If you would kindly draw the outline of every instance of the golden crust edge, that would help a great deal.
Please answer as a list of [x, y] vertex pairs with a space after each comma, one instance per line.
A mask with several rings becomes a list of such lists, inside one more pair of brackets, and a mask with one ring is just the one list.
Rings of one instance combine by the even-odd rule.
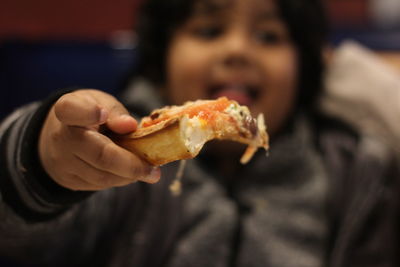
[[169, 122], [162, 125], [162, 127], [155, 127], [149, 131], [143, 131], [138, 134], [132, 134], [120, 137], [115, 139], [115, 142], [122, 147], [137, 155], [151, 164], [157, 166], [163, 165], [173, 161], [194, 158], [200, 150], [195, 153], [190, 152], [188, 148], [186, 147], [184, 138], [182, 138], [181, 133], [179, 120], [170, 120]]

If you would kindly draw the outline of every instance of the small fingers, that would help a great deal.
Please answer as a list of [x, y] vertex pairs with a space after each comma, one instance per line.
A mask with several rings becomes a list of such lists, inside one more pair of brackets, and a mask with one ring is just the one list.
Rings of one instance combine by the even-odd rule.
[[72, 145], [72, 150], [76, 156], [90, 165], [100, 170], [108, 172], [114, 175], [126, 178], [131, 180], [133, 179], [140, 180], [145, 182], [154, 183], [158, 181], [160, 177], [160, 171], [147, 163], [135, 155], [112, 142], [109, 138], [96, 131], [92, 130], [74, 127], [70, 129], [70, 134], [74, 137], [70, 139], [75, 141]]
[[[92, 188], [95, 190], [100, 190], [113, 187], [124, 186], [137, 181], [137, 179], [131, 178], [130, 179], [123, 177], [118, 176], [113, 174], [106, 171], [100, 170], [87, 163], [81, 159], [76, 157], [76, 168], [72, 171], [73, 175], [83, 183], [87, 183], [87, 188]], [[78, 173], [76, 170], [79, 170]]]

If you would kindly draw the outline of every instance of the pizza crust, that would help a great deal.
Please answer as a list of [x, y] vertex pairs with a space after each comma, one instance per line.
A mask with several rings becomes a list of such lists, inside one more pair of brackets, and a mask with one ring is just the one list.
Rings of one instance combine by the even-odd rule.
[[198, 123], [196, 118], [189, 119], [186, 115], [184, 117], [167, 121], [150, 127], [142, 128], [130, 135], [117, 138], [115, 142], [121, 146], [137, 155], [153, 165], [158, 166], [174, 161], [193, 158], [198, 154], [206, 142], [210, 140], [214, 137], [210, 130]]

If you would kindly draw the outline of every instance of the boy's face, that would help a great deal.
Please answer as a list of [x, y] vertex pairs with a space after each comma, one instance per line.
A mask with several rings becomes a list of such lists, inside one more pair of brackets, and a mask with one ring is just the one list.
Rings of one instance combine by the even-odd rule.
[[180, 104], [188, 100], [215, 98], [221, 96], [225, 96], [249, 107], [253, 115], [264, 113], [270, 135], [279, 130], [295, 104], [297, 77], [297, 52], [290, 39], [288, 31], [284, 23], [280, 18], [277, 8], [273, 0], [214, 0], [208, 1], [200, 0], [195, 7], [193, 14], [182, 27], [178, 28], [172, 39], [167, 56], [167, 88], [170, 101], [176, 104]]

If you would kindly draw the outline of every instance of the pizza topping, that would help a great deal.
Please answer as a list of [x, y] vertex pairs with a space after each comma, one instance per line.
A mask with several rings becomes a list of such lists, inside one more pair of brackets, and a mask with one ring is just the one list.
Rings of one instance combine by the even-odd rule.
[[226, 97], [222, 97], [216, 100], [211, 100], [205, 101], [201, 100], [202, 102], [197, 101], [184, 103], [186, 104], [182, 106], [170, 106], [160, 109], [153, 111], [149, 116], [142, 119], [141, 126], [146, 127], [159, 123], [172, 117], [179, 116], [187, 115], [191, 118], [197, 116], [203, 119], [208, 122], [211, 122], [215, 120], [216, 112], [222, 112], [232, 103]]
[[205, 143], [213, 137], [213, 132], [211, 128], [206, 124], [204, 120], [197, 116], [190, 118], [186, 114], [182, 119], [180, 123], [181, 135], [185, 141], [186, 146], [191, 153], [198, 153], [201, 149]]

